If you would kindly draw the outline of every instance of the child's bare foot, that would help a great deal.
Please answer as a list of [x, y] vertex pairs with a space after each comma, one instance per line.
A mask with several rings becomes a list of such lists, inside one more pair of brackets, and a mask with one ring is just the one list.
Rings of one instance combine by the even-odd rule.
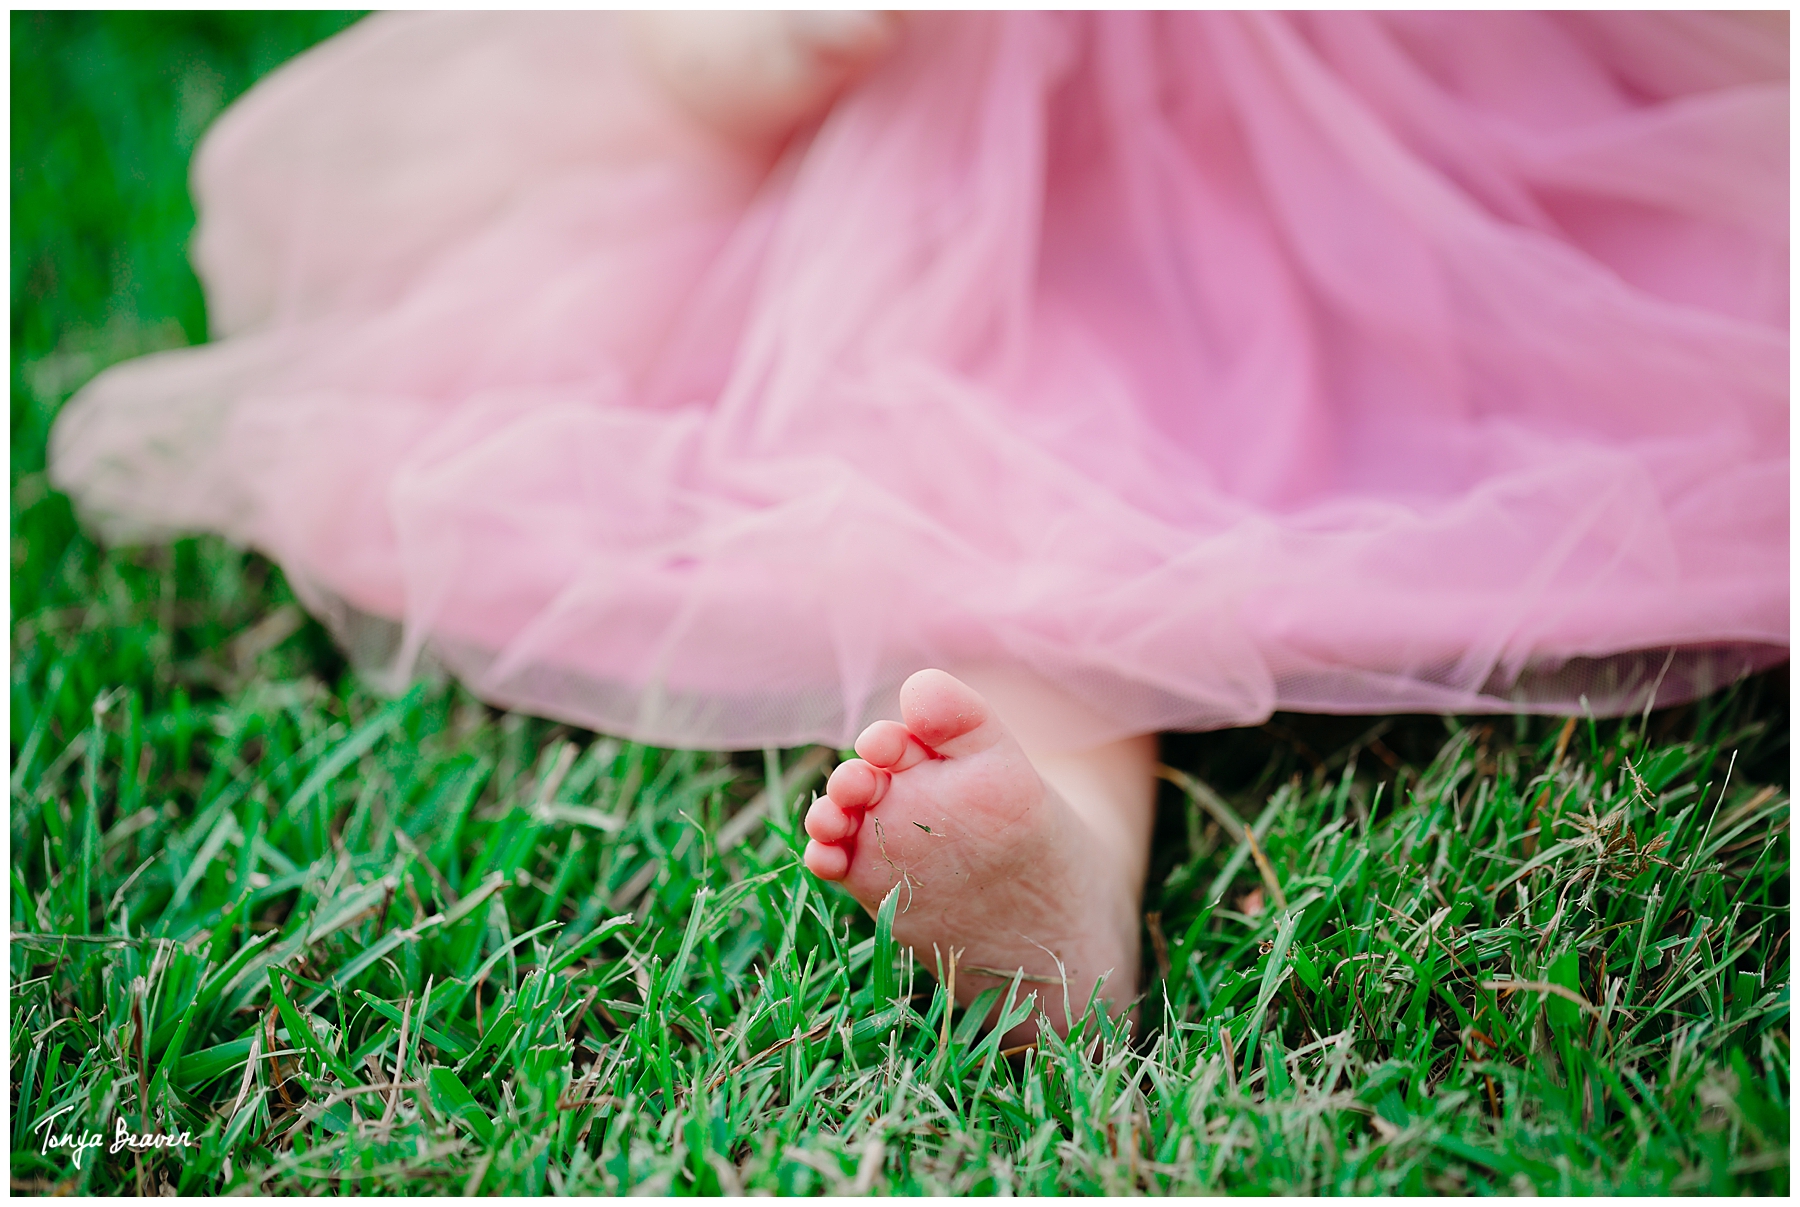
[[727, 11], [693, 12], [660, 11], [635, 14], [633, 30], [639, 53], [664, 86], [689, 112], [725, 134], [752, 139], [779, 139], [819, 112], [889, 49], [899, 29], [898, 14], [866, 11]]
[[[1067, 1009], [1079, 1018], [1102, 976], [1102, 995], [1115, 1011], [1135, 996], [1139, 959], [1138, 911], [1146, 860], [1154, 746], [1146, 740], [1058, 761], [1054, 777], [1063, 791], [1049, 785], [979, 694], [944, 671], [926, 670], [913, 675], [901, 689], [903, 723], [883, 721], [868, 727], [855, 743], [859, 758], [840, 765], [807, 816], [806, 866], [823, 879], [838, 881], [872, 913], [895, 884], [901, 885], [894, 932], [929, 970], [956, 951], [956, 996], [965, 1004], [986, 988], [1007, 983], [1020, 968], [1027, 974], [1021, 991], [1035, 991], [1054, 1028], [1067, 1031], [1062, 973], [1067, 970]], [[1036, 1034], [1029, 1023], [1009, 1038], [1016, 1042]]]

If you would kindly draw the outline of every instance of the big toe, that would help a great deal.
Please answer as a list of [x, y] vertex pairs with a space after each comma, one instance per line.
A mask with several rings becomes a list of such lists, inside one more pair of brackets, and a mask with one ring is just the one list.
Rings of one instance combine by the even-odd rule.
[[1004, 733], [982, 695], [952, 675], [936, 668], [915, 672], [903, 685], [900, 692], [901, 709], [906, 729], [934, 751], [951, 757], [975, 753], [997, 742]]

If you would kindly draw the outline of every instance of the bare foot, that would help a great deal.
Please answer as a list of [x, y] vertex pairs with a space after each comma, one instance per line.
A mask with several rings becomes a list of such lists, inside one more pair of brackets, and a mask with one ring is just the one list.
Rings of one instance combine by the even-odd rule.
[[[904, 722], [877, 721], [856, 740], [858, 758], [840, 765], [807, 816], [806, 866], [823, 879], [838, 881], [872, 914], [892, 887], [901, 886], [894, 934], [932, 971], [956, 951], [955, 995], [965, 1004], [989, 987], [1008, 984], [1018, 970], [1059, 1033], [1084, 1012], [1098, 980], [1106, 980], [1100, 993], [1114, 1013], [1135, 996], [1139, 961], [1138, 913], [1147, 854], [1155, 745], [1147, 739], [1056, 761], [1056, 787], [1047, 781], [979, 694], [942, 670], [925, 670], [910, 677], [900, 692]], [[1007, 1039], [1018, 1043], [1036, 1034], [1028, 1022]]]
[[900, 29], [899, 14], [861, 11], [815, 11], [773, 12], [732, 10], [705, 12], [652, 11], [633, 15], [633, 34], [639, 54], [675, 99], [696, 117], [728, 135], [755, 140], [778, 140], [823, 109], [888, 50]]

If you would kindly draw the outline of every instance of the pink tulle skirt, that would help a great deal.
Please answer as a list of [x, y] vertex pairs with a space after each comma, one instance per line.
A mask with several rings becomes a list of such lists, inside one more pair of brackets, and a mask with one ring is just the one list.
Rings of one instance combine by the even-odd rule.
[[53, 434], [53, 478], [110, 540], [212, 530], [271, 554], [369, 672], [396, 684], [435, 663], [492, 701], [667, 745], [729, 747], [848, 741], [925, 665], [1028, 686], [1062, 744], [1258, 721], [1274, 709], [1623, 712], [1692, 697], [1786, 656], [1788, 636], [1788, 76], [1785, 14], [917, 13], [892, 57], [776, 153], [734, 144], [687, 119], [638, 68], [612, 14], [378, 15], [273, 74], [218, 121], [195, 161], [196, 246], [216, 340], [113, 368], [71, 402]]

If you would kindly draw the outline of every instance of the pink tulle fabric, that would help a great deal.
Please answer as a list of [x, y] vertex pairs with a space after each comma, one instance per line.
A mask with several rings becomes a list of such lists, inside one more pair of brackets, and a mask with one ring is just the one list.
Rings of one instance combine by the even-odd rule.
[[195, 162], [196, 246], [216, 339], [111, 369], [70, 403], [53, 436], [53, 478], [114, 541], [209, 529], [270, 553], [371, 674], [396, 685], [435, 662], [491, 701], [666, 745], [728, 747], [850, 741], [916, 668], [1010, 677], [1051, 700], [1060, 743], [1256, 722], [1274, 709], [1624, 712], [1689, 698], [1785, 657], [1788, 638], [1788, 76], [1785, 14], [915, 13], [896, 52], [776, 154], [731, 143], [686, 118], [638, 68], [615, 15], [397, 14], [372, 18], [271, 75], [217, 122]]

